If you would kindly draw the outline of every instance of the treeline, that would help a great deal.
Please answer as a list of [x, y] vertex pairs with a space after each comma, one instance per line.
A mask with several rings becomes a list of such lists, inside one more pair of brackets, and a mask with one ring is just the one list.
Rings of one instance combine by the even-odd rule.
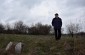
[[[7, 25], [0, 24], [0, 34], [23, 34], [36, 35], [43, 35], [54, 34], [54, 31], [51, 25], [50, 25], [39, 23], [34, 24], [29, 26], [25, 24], [21, 21], [17, 21], [19, 22], [15, 22], [15, 23], [11, 25], [9, 24], [5, 24]], [[63, 27], [61, 31], [62, 33], [66, 31], [66, 33], [72, 36], [73, 38], [74, 34], [81, 35], [85, 35], [85, 32], [80, 31], [82, 30], [82, 26], [81, 28], [80, 24], [74, 23], [69, 23], [68, 25], [67, 23], [65, 30]]]
[[6, 25], [0, 24], [0, 33], [7, 34], [24, 34], [37, 35], [46, 35], [50, 33], [51, 27], [51, 26], [46, 24], [44, 25], [40, 23], [35, 24], [30, 26], [30, 27], [22, 22], [23, 21], [17, 21], [19, 22], [15, 22], [13, 26], [12, 28], [12, 26], [8, 24]]

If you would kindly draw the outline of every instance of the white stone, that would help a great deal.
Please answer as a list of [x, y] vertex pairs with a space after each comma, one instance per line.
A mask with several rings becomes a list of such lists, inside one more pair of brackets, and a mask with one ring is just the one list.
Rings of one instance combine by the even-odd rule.
[[10, 49], [10, 48], [13, 44], [13, 42], [10, 42], [7, 46], [5, 50], [6, 50], [6, 51]]
[[22, 43], [20, 42], [16, 44], [15, 48], [15, 52], [18, 54], [20, 54], [22, 49]]

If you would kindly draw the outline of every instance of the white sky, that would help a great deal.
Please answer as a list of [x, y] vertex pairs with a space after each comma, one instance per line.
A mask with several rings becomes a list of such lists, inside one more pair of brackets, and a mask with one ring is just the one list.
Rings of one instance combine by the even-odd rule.
[[63, 22], [63, 26], [65, 29], [65, 25], [69, 24], [70, 22], [73, 23], [73, 22], [76, 23], [80, 23], [82, 26], [84, 30], [85, 26], [85, 14], [84, 16], [85, 12], [85, 0], [0, 0], [0, 23], [7, 24], [5, 23], [10, 23], [10, 24], [15, 22], [21, 20], [25, 23], [29, 25], [34, 24], [38, 22], [40, 22], [44, 24], [50, 24], [51, 26], [51, 22], [54, 17], [55, 12], [56, 13], [59, 13], [59, 17], [61, 17]]

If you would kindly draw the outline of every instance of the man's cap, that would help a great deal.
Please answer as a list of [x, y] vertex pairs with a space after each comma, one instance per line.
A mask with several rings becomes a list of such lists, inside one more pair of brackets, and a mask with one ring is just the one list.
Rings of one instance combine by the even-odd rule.
[[58, 15], [58, 13], [54, 14], [57, 15]]

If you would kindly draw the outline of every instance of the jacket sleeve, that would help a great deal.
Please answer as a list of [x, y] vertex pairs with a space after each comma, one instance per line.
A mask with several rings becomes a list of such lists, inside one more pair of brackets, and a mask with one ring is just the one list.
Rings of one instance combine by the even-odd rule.
[[62, 19], [60, 17], [61, 24], [61, 28], [62, 26]]
[[52, 26], [54, 26], [54, 17], [52, 21]]

